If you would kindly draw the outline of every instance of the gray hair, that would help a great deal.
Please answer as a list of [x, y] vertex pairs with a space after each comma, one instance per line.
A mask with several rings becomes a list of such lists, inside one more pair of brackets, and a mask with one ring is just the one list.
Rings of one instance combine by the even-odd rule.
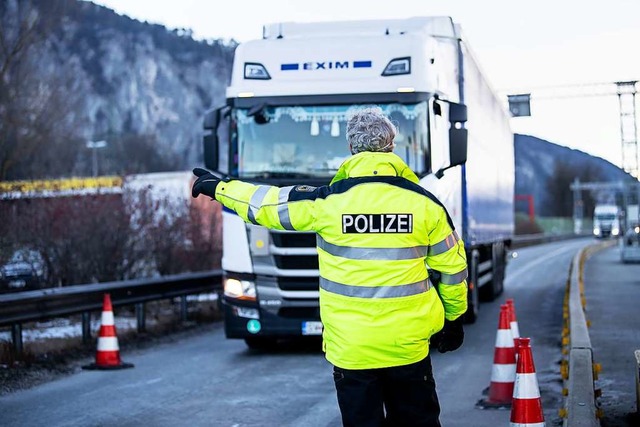
[[359, 110], [352, 115], [348, 120], [346, 128], [346, 136], [347, 140], [351, 145], [351, 150], [352, 154], [368, 151], [369, 152], [392, 152], [395, 146], [394, 141], [397, 132], [396, 128], [393, 124], [384, 114], [381, 108], [377, 107], [370, 107]]

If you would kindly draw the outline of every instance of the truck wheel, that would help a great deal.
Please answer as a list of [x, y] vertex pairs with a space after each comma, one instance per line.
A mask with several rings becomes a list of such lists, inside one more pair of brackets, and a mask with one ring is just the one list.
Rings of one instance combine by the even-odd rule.
[[504, 245], [501, 241], [500, 243], [495, 243], [491, 245], [491, 280], [484, 284], [484, 285], [481, 289], [481, 299], [488, 302], [493, 301], [503, 292], [503, 285], [505, 273], [506, 261], [506, 252], [504, 249]]
[[506, 264], [506, 254], [505, 247], [503, 242], [498, 242], [500, 243], [495, 243], [492, 247], [492, 271], [494, 294], [496, 298], [503, 293], [504, 287], [504, 283]]
[[473, 324], [477, 320], [479, 312], [479, 290], [477, 286], [479, 254], [477, 250], [474, 250], [471, 255], [468, 265], [469, 270], [467, 283], [468, 287], [467, 300], [468, 308], [464, 315], [463, 314], [464, 323]]

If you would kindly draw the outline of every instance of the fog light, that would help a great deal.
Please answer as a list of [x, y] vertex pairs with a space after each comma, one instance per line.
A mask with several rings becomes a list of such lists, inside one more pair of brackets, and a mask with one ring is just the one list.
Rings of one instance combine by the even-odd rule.
[[234, 305], [233, 310], [234, 314], [238, 317], [246, 318], [251, 319], [259, 319], [259, 313], [257, 309], [241, 307], [235, 307]]

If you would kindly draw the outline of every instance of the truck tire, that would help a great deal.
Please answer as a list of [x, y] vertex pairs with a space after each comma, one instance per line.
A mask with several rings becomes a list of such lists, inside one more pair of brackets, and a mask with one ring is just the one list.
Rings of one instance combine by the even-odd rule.
[[493, 245], [492, 250], [492, 279], [495, 298], [496, 298], [502, 294], [504, 290], [504, 282], [506, 266], [506, 252], [504, 242], [498, 242]]
[[479, 313], [480, 298], [479, 297], [479, 290], [477, 287], [478, 272], [479, 254], [477, 250], [473, 250], [469, 258], [468, 267], [468, 275], [467, 286], [468, 284], [467, 301], [468, 306], [467, 310], [463, 316], [464, 323], [471, 324], [475, 323], [478, 317]]
[[505, 247], [503, 242], [499, 242], [491, 244], [491, 279], [481, 287], [481, 300], [489, 302], [494, 301], [497, 297], [501, 295], [504, 289], [504, 282], [506, 263], [506, 254]]

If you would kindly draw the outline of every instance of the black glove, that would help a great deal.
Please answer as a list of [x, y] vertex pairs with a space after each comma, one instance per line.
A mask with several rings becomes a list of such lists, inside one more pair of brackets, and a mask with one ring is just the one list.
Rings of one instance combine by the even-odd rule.
[[432, 342], [437, 348], [440, 353], [457, 350], [462, 345], [464, 338], [463, 322], [462, 315], [455, 320], [451, 321], [445, 319], [443, 329], [437, 333], [432, 338]]
[[199, 194], [203, 194], [212, 198], [215, 199], [215, 191], [220, 179], [208, 171], [204, 169], [200, 168], [194, 168], [193, 173], [198, 177], [195, 181], [192, 187], [192, 197], [197, 198]]

